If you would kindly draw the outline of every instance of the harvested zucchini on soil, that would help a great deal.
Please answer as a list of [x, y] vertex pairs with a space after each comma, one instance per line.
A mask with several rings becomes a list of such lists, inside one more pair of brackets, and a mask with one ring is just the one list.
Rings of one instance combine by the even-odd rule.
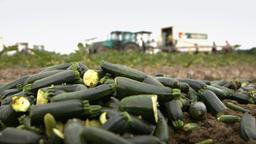
[[156, 123], [158, 122], [157, 109], [158, 106], [157, 97], [156, 95], [138, 95], [134, 96], [130, 96], [125, 98], [120, 101], [120, 105], [119, 109], [122, 111], [126, 111], [129, 113], [136, 115], [141, 115], [142, 117], [143, 118], [152, 122]]
[[136, 80], [141, 81], [143, 81], [147, 76], [146, 74], [142, 72], [132, 68], [128, 67], [124, 65], [117, 64], [113, 64], [108, 62], [103, 62], [101, 66], [102, 69], [107, 73], [113, 74], [115, 76], [120, 76], [125, 77]]
[[57, 119], [59, 119], [63, 120], [69, 118], [76, 118], [88, 116], [93, 115], [99, 115], [100, 113], [101, 107], [96, 105], [90, 105], [88, 101], [74, 100], [67, 100], [69, 101], [64, 101], [52, 103], [49, 103], [44, 105], [32, 106], [31, 109], [30, 114], [32, 122], [41, 122], [45, 114], [50, 113]]
[[0, 143], [5, 144], [38, 144], [40, 139], [41, 139], [41, 136], [33, 132], [27, 130], [23, 130], [21, 129], [8, 127], [0, 132]]
[[116, 90], [116, 97], [119, 99], [121, 99], [126, 96], [144, 94], [153, 94], [158, 95], [158, 99], [160, 102], [164, 102], [169, 101], [180, 96], [181, 93], [179, 89], [172, 89], [167, 87], [157, 86], [152, 85], [141, 82], [127, 78], [123, 77], [117, 77], [115, 78]]
[[82, 132], [81, 137], [84, 143], [85, 142], [99, 144], [133, 144], [133, 143], [113, 133], [103, 129], [90, 127], [85, 127]]
[[240, 133], [242, 138], [247, 141], [256, 141], [256, 122], [255, 117], [248, 113], [244, 113], [246, 114], [243, 114], [240, 124]]
[[212, 114], [216, 115], [225, 111], [226, 109], [226, 107], [222, 102], [212, 91], [208, 90], [204, 90], [200, 92], [201, 94], [200, 96], [203, 101], [204, 102], [206, 106], [208, 111], [214, 113]]
[[96, 87], [83, 90], [79, 91], [72, 92], [68, 93], [63, 93], [55, 96], [51, 98], [52, 103], [53, 102], [69, 100], [73, 99], [88, 100], [91, 102], [92, 101], [96, 101], [102, 99], [106, 97], [108, 97], [114, 93], [114, 91], [115, 87], [111, 84], [103, 84]]
[[178, 129], [183, 127], [184, 123], [184, 116], [182, 111], [182, 107], [179, 103], [178, 100], [172, 100], [172, 101], [165, 103], [165, 106], [169, 122], [174, 126], [174, 128]]
[[65, 124], [64, 133], [64, 140], [65, 144], [82, 144], [82, 141], [80, 137], [81, 134], [84, 126], [83, 126], [82, 122], [78, 119], [71, 119]]
[[196, 120], [202, 120], [206, 118], [207, 110], [207, 109], [204, 103], [202, 102], [195, 102], [191, 104], [189, 109], [189, 113], [192, 118]]

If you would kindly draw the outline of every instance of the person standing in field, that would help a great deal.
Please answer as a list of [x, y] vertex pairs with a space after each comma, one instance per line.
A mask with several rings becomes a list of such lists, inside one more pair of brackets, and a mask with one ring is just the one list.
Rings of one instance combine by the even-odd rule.
[[225, 42], [226, 44], [223, 48], [224, 53], [227, 53], [232, 52], [233, 48], [232, 47], [227, 40]]
[[217, 53], [217, 47], [215, 42], [213, 42], [212, 51], [212, 53]]

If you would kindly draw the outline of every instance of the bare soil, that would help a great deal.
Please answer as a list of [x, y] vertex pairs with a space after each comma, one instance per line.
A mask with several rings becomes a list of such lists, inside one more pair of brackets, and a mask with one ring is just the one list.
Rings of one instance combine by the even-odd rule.
[[[183, 67], [182, 66], [166, 67], [161, 66], [152, 68], [152, 67], [138, 67], [136, 68], [145, 72], [145, 73], [152, 74], [165, 74], [174, 77], [190, 77], [196, 79], [214, 80], [223, 79], [229, 80], [234, 79], [252, 80], [256, 80], [256, 67], [253, 65], [241, 65], [237, 66], [217, 67], [208, 68], [210, 67], [197, 66]], [[14, 68], [10, 69], [0, 69], [0, 83], [3, 83], [9, 81], [14, 80], [22, 76], [36, 73], [41, 70], [39, 68], [29, 69], [17, 68]]]
[[216, 67], [207, 67], [192, 65], [194, 66], [186, 67], [177, 66], [171, 67], [162, 67], [150, 68], [152, 67], [137, 68], [147, 73], [154, 74], [166, 74], [173, 77], [190, 77], [194, 79], [216, 80], [221, 79], [229, 80], [233, 79], [254, 80], [256, 79], [256, 66], [254, 65], [242, 65], [236, 66]]

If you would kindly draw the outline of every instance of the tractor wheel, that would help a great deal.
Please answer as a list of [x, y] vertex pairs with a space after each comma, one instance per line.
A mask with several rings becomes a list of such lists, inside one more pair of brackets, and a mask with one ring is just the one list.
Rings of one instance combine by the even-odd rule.
[[137, 44], [133, 43], [128, 43], [123, 46], [123, 50], [128, 52], [133, 51], [140, 51], [141, 50], [139, 46]]
[[92, 46], [91, 46], [89, 50], [89, 53], [93, 54], [97, 53], [101, 53], [107, 51], [108, 48], [107, 48], [100, 44], [96, 44]]

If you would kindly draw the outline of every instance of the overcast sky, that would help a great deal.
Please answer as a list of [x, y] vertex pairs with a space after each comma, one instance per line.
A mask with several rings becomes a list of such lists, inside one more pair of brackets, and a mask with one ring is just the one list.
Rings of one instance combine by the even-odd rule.
[[12, 44], [16, 42], [28, 42], [31, 44], [42, 44], [46, 46], [46, 49], [64, 53], [71, 52], [75, 50], [78, 42], [91, 37], [98, 37], [102, 39], [106, 38], [108, 33], [112, 30], [132, 30], [130, 31], [146, 30], [153, 31], [155, 39], [160, 32], [160, 28], [172, 25], [185, 28], [190, 31], [207, 33], [210, 39], [214, 40], [218, 43], [223, 43], [226, 39], [233, 43], [241, 44], [243, 48], [250, 48], [256, 45], [256, 41], [255, 37], [256, 31], [256, 1], [254, 0], [89, 0], [0, 0], [0, 36], [2, 36], [5, 44]]

